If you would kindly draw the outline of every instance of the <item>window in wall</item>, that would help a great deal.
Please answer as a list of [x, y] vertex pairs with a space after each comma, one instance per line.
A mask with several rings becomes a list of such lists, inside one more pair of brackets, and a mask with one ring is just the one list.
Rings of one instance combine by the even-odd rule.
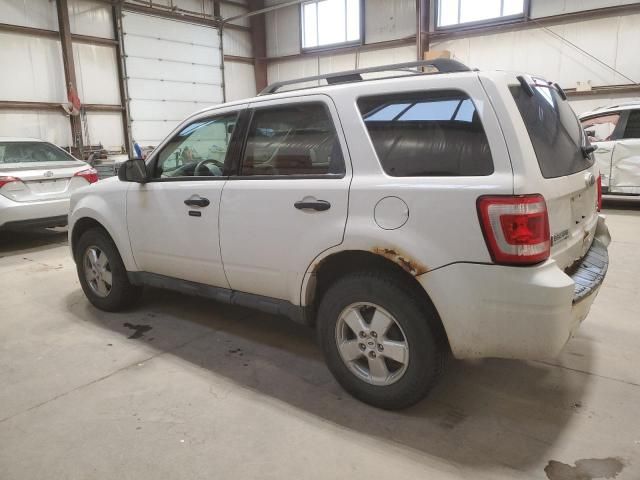
[[525, 0], [485, 0], [481, 1], [475, 0], [438, 0], [438, 27], [444, 27], [476, 22], [498, 19], [503, 17], [518, 16], [524, 15]]
[[320, 103], [305, 103], [259, 109], [254, 112], [247, 138], [241, 172], [242, 176], [266, 175], [271, 176], [294, 175], [309, 175], [344, 174], [345, 170], [343, 157], [332, 119], [324, 105]]
[[490, 175], [494, 170], [489, 144], [477, 111], [471, 99], [460, 91], [440, 91], [366, 97], [358, 99], [358, 106], [380, 163], [388, 175], [399, 177], [424, 176], [475, 176]]
[[306, 49], [346, 43], [358, 42], [361, 38], [360, 20], [361, 16], [360, 0], [315, 0], [302, 3], [301, 8], [302, 48]]

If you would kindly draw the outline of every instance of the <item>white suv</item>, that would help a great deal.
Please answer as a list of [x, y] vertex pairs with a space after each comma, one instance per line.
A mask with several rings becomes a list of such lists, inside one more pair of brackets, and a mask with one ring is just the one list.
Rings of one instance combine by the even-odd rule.
[[[403, 64], [302, 79], [305, 83], [326, 80], [330, 85], [273, 93], [294, 83], [275, 84], [258, 97], [205, 109], [186, 120], [145, 160], [128, 160], [116, 177], [84, 189], [72, 197], [70, 241], [82, 287], [89, 300], [100, 309], [112, 311], [131, 305], [144, 285], [172, 289], [284, 315], [316, 327], [327, 364], [341, 385], [358, 399], [383, 408], [403, 408], [420, 400], [435, 382], [450, 351], [457, 358], [493, 357], [535, 359], [556, 356], [587, 314], [607, 271], [609, 234], [603, 219], [598, 213], [597, 173], [589, 143], [559, 86], [523, 74], [472, 71], [455, 61], [440, 61]], [[372, 71], [403, 71], [404, 76], [361, 80]], [[406, 70], [427, 64], [438, 69], [438, 75]]]

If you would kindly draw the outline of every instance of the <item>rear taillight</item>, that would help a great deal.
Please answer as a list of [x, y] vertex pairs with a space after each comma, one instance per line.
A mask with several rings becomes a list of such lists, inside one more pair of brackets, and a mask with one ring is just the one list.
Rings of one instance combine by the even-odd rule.
[[484, 196], [479, 198], [477, 202], [478, 214], [489, 251], [495, 263], [514, 265], [529, 265], [545, 261], [550, 255], [550, 234], [548, 214], [544, 198], [538, 194], [523, 196]]
[[20, 178], [9, 176], [0, 176], [0, 188], [7, 184], [15, 182], [21, 182]]
[[602, 205], [602, 177], [600, 174], [597, 179], [597, 211], [601, 211]]
[[98, 181], [98, 174], [97, 170], [93, 168], [89, 168], [78, 172], [73, 175], [75, 176], [82, 177], [90, 183], [94, 183]]

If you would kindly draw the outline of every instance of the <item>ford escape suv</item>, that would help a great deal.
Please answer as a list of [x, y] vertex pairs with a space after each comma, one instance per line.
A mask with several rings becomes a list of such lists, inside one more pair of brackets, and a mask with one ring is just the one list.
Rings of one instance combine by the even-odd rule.
[[[143, 286], [161, 287], [281, 314], [316, 327], [318, 339], [331, 372], [345, 389], [364, 402], [383, 408], [404, 408], [423, 398], [439, 376], [449, 352], [458, 358], [496, 357], [534, 360], [557, 355], [587, 314], [607, 271], [609, 234], [599, 208], [598, 174], [590, 145], [562, 90], [555, 84], [528, 75], [473, 71], [451, 59], [393, 65], [302, 79], [307, 88], [295, 90], [293, 81], [271, 85], [258, 97], [205, 109], [184, 121], [144, 160], [128, 160], [114, 177], [74, 193], [69, 221], [70, 243], [82, 287], [91, 304], [110, 312], [132, 305]], [[363, 78], [375, 71], [378, 79]]]

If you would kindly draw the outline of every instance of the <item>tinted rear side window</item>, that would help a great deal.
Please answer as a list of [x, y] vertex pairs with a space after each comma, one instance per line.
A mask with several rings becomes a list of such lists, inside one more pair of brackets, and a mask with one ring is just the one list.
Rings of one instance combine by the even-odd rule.
[[360, 98], [357, 104], [382, 167], [388, 175], [399, 177], [428, 176], [483, 176], [493, 174], [493, 164], [488, 141], [477, 111], [471, 99], [464, 93], [457, 91], [442, 91], [438, 92], [421, 92]]
[[241, 171], [242, 176], [267, 175], [271, 176], [294, 175], [326, 175], [330, 174], [341, 175], [345, 173], [345, 164], [336, 132], [329, 111], [322, 103], [297, 103], [290, 105], [258, 109], [254, 112], [249, 129]]
[[533, 97], [526, 93], [521, 85], [509, 87], [525, 124], [535, 152], [542, 175], [546, 178], [554, 178], [573, 174], [584, 170], [593, 165], [593, 155], [586, 159], [582, 152], [582, 147], [586, 141], [582, 128], [575, 114], [567, 101], [562, 99], [556, 89], [548, 86], [532, 85]]

